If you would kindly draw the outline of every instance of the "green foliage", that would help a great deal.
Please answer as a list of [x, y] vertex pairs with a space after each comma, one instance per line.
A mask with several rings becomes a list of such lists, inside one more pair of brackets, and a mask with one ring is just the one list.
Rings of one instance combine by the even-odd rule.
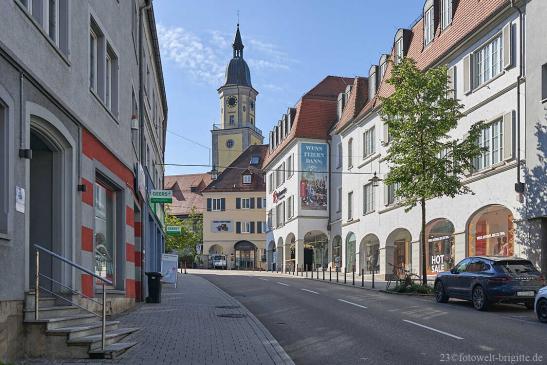
[[435, 67], [424, 72], [419, 70], [412, 59], [405, 58], [401, 63], [394, 65], [392, 76], [387, 82], [394, 86], [395, 90], [391, 96], [382, 99], [381, 117], [387, 122], [391, 139], [387, 159], [390, 169], [385, 179], [385, 184], [400, 184], [396, 194], [401, 200], [402, 204], [409, 210], [423, 200], [445, 196], [453, 197], [459, 194], [472, 192], [467, 186], [461, 184], [462, 179], [467, 171], [471, 171], [473, 159], [482, 152], [477, 143], [482, 127], [481, 123], [474, 124], [466, 139], [454, 139], [449, 137], [449, 132], [456, 128], [462, 115], [461, 111], [463, 107], [451, 94], [446, 66]]
[[389, 290], [398, 293], [407, 293], [428, 294], [433, 294], [434, 290], [431, 286], [427, 285], [419, 284], [412, 282], [411, 284], [407, 284], [403, 282], [402, 283], [395, 286], [395, 288]]
[[203, 226], [202, 216], [193, 210], [188, 219], [182, 220], [175, 216], [168, 214], [165, 217], [165, 226], [181, 226], [181, 234], [174, 236], [166, 234], [166, 252], [176, 252], [181, 256], [190, 256], [192, 257], [196, 255], [196, 245], [202, 242], [202, 224]]

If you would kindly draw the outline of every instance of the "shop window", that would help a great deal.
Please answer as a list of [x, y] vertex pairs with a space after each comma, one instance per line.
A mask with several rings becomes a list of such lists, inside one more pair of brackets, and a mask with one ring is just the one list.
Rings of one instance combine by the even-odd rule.
[[355, 234], [350, 232], [347, 237], [346, 240], [346, 259], [345, 266], [346, 272], [351, 272], [355, 269], [356, 247], [356, 239]]
[[378, 272], [380, 269], [379, 259], [380, 253], [380, 243], [378, 237], [372, 234], [365, 236], [363, 246], [364, 252], [365, 266], [364, 268], [366, 272], [371, 272], [373, 271]]
[[116, 243], [117, 239], [116, 234], [117, 227], [116, 216], [116, 191], [100, 183], [96, 183], [94, 190], [95, 206], [94, 204], [95, 216], [94, 238], [95, 256], [95, 273], [101, 277], [110, 280], [115, 284], [116, 261], [117, 251]]
[[433, 275], [439, 272], [448, 271], [454, 266], [455, 251], [454, 230], [454, 226], [449, 220], [443, 219], [437, 219], [427, 224], [426, 229], [427, 244], [426, 245], [427, 271], [429, 275]]
[[506, 207], [498, 205], [487, 207], [482, 209], [473, 216], [468, 226], [468, 256], [476, 256], [480, 255], [493, 256], [512, 256], [514, 253], [514, 242], [515, 236], [513, 218], [511, 211]]
[[334, 265], [338, 271], [339, 267], [340, 269], [342, 254], [342, 240], [340, 236], [336, 236], [333, 241], [332, 246], [332, 250], [333, 250], [332, 254], [332, 258]]

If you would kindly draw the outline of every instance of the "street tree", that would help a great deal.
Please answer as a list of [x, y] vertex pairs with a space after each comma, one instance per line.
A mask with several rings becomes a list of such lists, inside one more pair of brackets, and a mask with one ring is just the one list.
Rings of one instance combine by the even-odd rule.
[[165, 227], [170, 226], [176, 226], [181, 227], [180, 234], [172, 235], [165, 232], [166, 242], [166, 251], [171, 252], [176, 252], [182, 256], [195, 256], [195, 246], [198, 242], [198, 235], [188, 227], [188, 223], [175, 216], [166, 213], [165, 218]]
[[422, 71], [417, 68], [415, 61], [405, 57], [399, 64], [394, 64], [391, 77], [387, 82], [394, 87], [394, 92], [388, 97], [381, 98], [380, 116], [387, 123], [390, 140], [386, 159], [390, 169], [385, 178], [385, 184], [396, 186], [395, 195], [399, 203], [404, 206], [406, 213], [419, 204], [421, 208], [421, 231], [420, 244], [421, 250], [422, 284], [427, 285], [426, 256], [426, 203], [429, 199], [443, 197], [454, 197], [459, 194], [472, 193], [469, 187], [461, 182], [473, 167], [473, 160], [481, 154], [483, 150], [477, 143], [482, 127], [480, 122], [472, 126], [465, 138], [453, 138], [450, 134], [457, 126], [462, 114], [462, 104], [453, 96], [455, 91], [450, 89], [449, 77], [446, 66], [439, 66]]

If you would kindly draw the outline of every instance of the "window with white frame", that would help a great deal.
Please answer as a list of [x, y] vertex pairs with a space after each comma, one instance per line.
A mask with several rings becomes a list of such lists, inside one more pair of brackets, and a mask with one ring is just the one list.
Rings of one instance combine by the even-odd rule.
[[441, 9], [441, 26], [443, 30], [451, 24], [452, 20], [453, 13], [452, 4], [452, 0], [442, 0]]
[[348, 147], [347, 151], [348, 157], [348, 168], [352, 168], [353, 166], [353, 138], [350, 138], [348, 142]]
[[379, 78], [380, 80], [383, 79], [384, 76], [387, 68], [387, 62], [388, 61], [384, 62], [380, 65], [380, 74]]
[[343, 159], [342, 144], [340, 143], [338, 143], [337, 148], [337, 168], [341, 168], [343, 163]]
[[242, 233], [251, 233], [251, 222], [245, 221], [241, 223], [241, 227]]
[[272, 193], [274, 189], [274, 172], [271, 172], [269, 175], [269, 193]]
[[401, 184], [397, 183], [395, 184], [391, 184], [387, 186], [387, 194], [386, 198], [387, 200], [386, 205], [391, 205], [398, 202], [400, 200], [399, 199], [396, 194], [398, 189], [400, 185]]
[[287, 166], [288, 178], [290, 178], [293, 174], [294, 172], [293, 167], [293, 156], [292, 154], [288, 157], [287, 162]]
[[281, 185], [285, 182], [285, 164], [284, 162], [277, 168], [276, 173], [277, 187]]
[[372, 183], [370, 183], [363, 186], [363, 214], [367, 214], [373, 212], [375, 203], [374, 200], [375, 200], [374, 191], [374, 187]]
[[363, 158], [365, 158], [375, 153], [375, 127], [372, 127], [364, 132], [363, 135]]
[[348, 200], [347, 205], [348, 203], [347, 214], [347, 218], [348, 220], [352, 220], [353, 218], [353, 192], [349, 192], [348, 195]]
[[251, 199], [249, 198], [242, 198], [241, 201], [241, 208], [244, 209], [250, 209], [251, 207]]
[[97, 75], [98, 71], [98, 48], [99, 50], [98, 43], [98, 36], [95, 31], [96, 30], [90, 29], [89, 48], [89, 86], [91, 90], [97, 92], [98, 88], [98, 79]]
[[337, 191], [337, 212], [341, 212], [342, 210], [342, 189], [340, 186]]
[[287, 215], [288, 219], [291, 219], [293, 217], [294, 213], [294, 198], [295, 197], [292, 196], [288, 197], [287, 202], [288, 207], [287, 208]]
[[243, 177], [243, 184], [251, 184], [252, 180], [252, 176], [249, 174], [244, 174]]
[[502, 161], [503, 159], [503, 119], [501, 118], [485, 126], [480, 135], [478, 142], [478, 145], [486, 149], [483, 153], [474, 160], [474, 170], [478, 171], [482, 170]]
[[473, 54], [473, 62], [474, 86], [475, 88], [487, 82], [503, 72], [503, 49], [502, 34], [500, 33]]
[[434, 34], [434, 7], [431, 7], [425, 11], [424, 16], [424, 45], [428, 45], [433, 40]]
[[68, 24], [69, 20], [68, 7], [69, 0], [19, 0], [21, 4], [25, 7], [27, 11], [30, 15], [43, 30], [51, 41], [56, 45], [63, 54], [68, 55], [69, 53], [68, 35], [69, 29]]
[[222, 207], [222, 205], [221, 203], [222, 199], [220, 198], [214, 198], [211, 200], [212, 206], [212, 211], [221, 211]]
[[403, 38], [401, 37], [402, 38], [398, 38], [395, 45], [396, 50], [396, 54], [395, 63], [400, 63], [404, 56], [404, 49]]
[[117, 56], [109, 45], [107, 45], [106, 56], [105, 79], [105, 102], [106, 106], [113, 114], [117, 116], [118, 108], [118, 63]]

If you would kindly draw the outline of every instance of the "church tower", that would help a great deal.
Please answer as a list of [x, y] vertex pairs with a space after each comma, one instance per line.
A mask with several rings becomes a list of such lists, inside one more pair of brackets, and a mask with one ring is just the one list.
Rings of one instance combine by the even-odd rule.
[[220, 101], [220, 124], [214, 124], [212, 132], [212, 166], [220, 172], [229, 165], [244, 151], [251, 145], [264, 143], [261, 130], [256, 127], [256, 97], [258, 93], [252, 86], [249, 67], [243, 57], [244, 48], [238, 23], [233, 46], [233, 56], [226, 69], [225, 82], [218, 90]]

